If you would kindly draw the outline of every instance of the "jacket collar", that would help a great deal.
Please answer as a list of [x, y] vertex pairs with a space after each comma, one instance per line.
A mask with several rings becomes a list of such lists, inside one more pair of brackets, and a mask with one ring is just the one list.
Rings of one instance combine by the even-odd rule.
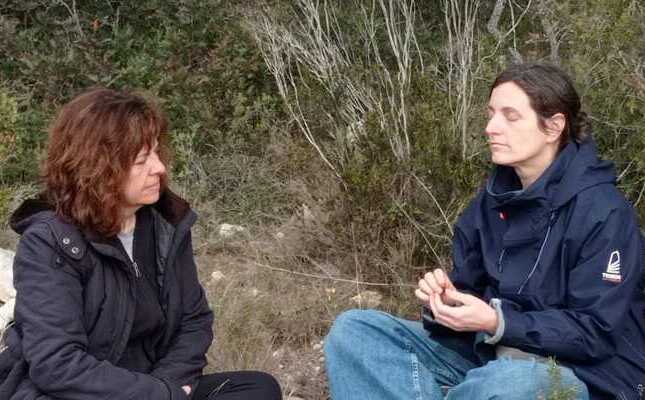
[[[85, 253], [88, 244], [92, 245], [99, 253], [120, 259], [124, 259], [123, 254], [113, 244], [114, 238], [106, 238], [88, 229], [80, 229], [71, 221], [64, 217], [57, 214], [50, 203], [46, 201], [45, 195], [41, 194], [35, 198], [27, 200], [13, 213], [10, 219], [10, 224], [13, 230], [21, 234], [31, 225], [38, 222], [45, 222], [50, 226], [57, 244], [65, 254], [79, 261]], [[196, 216], [186, 201], [167, 189], [161, 195], [159, 200], [152, 205], [155, 222], [155, 227], [162, 227], [165, 234], [164, 245], [169, 246], [176, 233], [185, 232], [196, 222]], [[166, 253], [171, 249], [165, 248]]]
[[562, 179], [567, 171], [567, 168], [578, 152], [577, 144], [569, 143], [558, 155], [555, 159], [536, 181], [527, 188], [522, 188], [520, 180], [512, 167], [504, 166], [497, 166], [487, 183], [486, 188], [487, 195], [492, 199], [492, 207], [497, 208], [509, 205], [519, 205], [531, 202], [545, 203], [551, 203]]
[[491, 200], [491, 208], [497, 208], [507, 205], [517, 205], [526, 206], [528, 202], [537, 202], [554, 210], [558, 209], [567, 203], [579, 193], [594, 186], [606, 184], [615, 185], [616, 179], [614, 168], [612, 162], [601, 160], [598, 156], [596, 146], [592, 137], [579, 144], [571, 142], [562, 150], [556, 159], [534, 183], [526, 189], [522, 189], [517, 176], [512, 168], [497, 166], [486, 186], [486, 194]]

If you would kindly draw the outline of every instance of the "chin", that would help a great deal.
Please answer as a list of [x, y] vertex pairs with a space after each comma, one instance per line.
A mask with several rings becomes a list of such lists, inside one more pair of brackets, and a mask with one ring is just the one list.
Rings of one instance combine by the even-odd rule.
[[500, 155], [492, 154], [491, 156], [491, 160], [494, 164], [502, 166], [510, 166], [513, 162], [507, 158], [509, 157], [504, 157]]
[[141, 199], [139, 203], [143, 205], [150, 205], [155, 203], [159, 200], [160, 196], [158, 193], [157, 195], [151, 196], [147, 196]]

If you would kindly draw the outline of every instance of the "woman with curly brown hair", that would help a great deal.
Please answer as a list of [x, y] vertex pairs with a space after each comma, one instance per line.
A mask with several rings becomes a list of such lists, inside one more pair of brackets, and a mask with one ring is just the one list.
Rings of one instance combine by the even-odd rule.
[[152, 102], [134, 94], [99, 88], [83, 93], [64, 106], [50, 129], [48, 149], [43, 171], [45, 192], [36, 199], [26, 201], [12, 216], [11, 225], [22, 237], [17, 249], [14, 267], [17, 294], [14, 325], [7, 333], [5, 351], [0, 354], [0, 397], [14, 399], [226, 399], [281, 399], [279, 384], [269, 375], [261, 372], [243, 371], [202, 375], [208, 349], [211, 344], [213, 315], [198, 279], [190, 234], [196, 216], [187, 203], [168, 189], [167, 175], [166, 118]]

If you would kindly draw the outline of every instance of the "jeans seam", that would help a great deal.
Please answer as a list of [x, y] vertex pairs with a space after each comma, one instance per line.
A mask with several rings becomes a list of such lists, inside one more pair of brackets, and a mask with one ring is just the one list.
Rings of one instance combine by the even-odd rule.
[[413, 391], [415, 395], [415, 400], [422, 400], [422, 394], [420, 382], [419, 371], [419, 361], [417, 356], [413, 349], [412, 343], [406, 340], [406, 350], [408, 351], [410, 358], [411, 372], [413, 387]]

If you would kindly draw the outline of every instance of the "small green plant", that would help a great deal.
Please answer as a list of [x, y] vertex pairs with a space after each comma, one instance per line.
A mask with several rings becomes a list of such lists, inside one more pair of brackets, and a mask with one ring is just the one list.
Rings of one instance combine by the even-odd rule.
[[551, 387], [549, 391], [549, 394], [546, 400], [575, 400], [577, 394], [580, 388], [576, 387], [565, 387], [562, 382], [561, 370], [557, 364], [555, 358], [549, 358], [549, 368], [548, 372], [551, 379]]

